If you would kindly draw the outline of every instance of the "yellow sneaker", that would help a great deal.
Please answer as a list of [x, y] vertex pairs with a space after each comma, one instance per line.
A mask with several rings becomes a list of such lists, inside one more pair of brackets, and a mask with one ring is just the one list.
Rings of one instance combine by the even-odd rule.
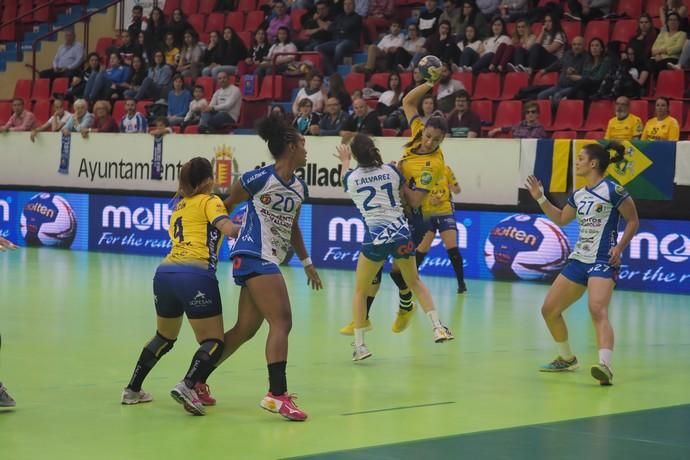
[[[347, 325], [343, 327], [339, 330], [339, 333], [343, 335], [348, 335], [350, 336], [354, 335], [354, 322], [352, 322]], [[365, 325], [365, 331], [370, 331], [374, 328], [373, 327], [370, 320], [366, 320]]]
[[399, 309], [395, 320], [392, 326], [392, 331], [395, 333], [399, 333], [403, 331], [408, 327], [411, 320], [416, 309], [416, 305], [413, 303], [410, 311]]

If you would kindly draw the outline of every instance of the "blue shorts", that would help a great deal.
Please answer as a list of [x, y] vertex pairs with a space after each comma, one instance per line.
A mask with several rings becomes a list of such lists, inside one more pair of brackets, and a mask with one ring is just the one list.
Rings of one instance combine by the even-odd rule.
[[246, 284], [247, 280], [260, 275], [279, 274], [281, 273], [278, 266], [275, 263], [268, 261], [250, 255], [242, 254], [233, 256], [233, 276], [236, 285], [244, 287]]
[[406, 214], [407, 219], [411, 234], [413, 244], [416, 248], [423, 240], [425, 235], [429, 229], [429, 222], [424, 220], [421, 210], [417, 209], [412, 211], [410, 214]]
[[439, 233], [449, 230], [456, 230], [457, 232], [456, 221], [454, 215], [445, 215], [443, 216], [435, 216], [429, 219], [429, 226], [428, 231], [434, 232], [438, 231]]
[[186, 314], [189, 319], [199, 319], [222, 315], [222, 304], [217, 279], [212, 275], [183, 271], [179, 272], [157, 271], [153, 281], [153, 290], [157, 315], [166, 318], [176, 318]]
[[407, 258], [415, 254], [415, 247], [413, 241], [409, 238], [404, 239], [399, 239], [392, 242], [378, 245], [374, 245], [366, 242], [363, 244], [361, 252], [369, 259], [376, 262], [384, 261], [391, 255], [394, 259]]
[[570, 259], [565, 267], [561, 272], [562, 275], [573, 282], [586, 286], [589, 278], [594, 277], [611, 279], [616, 283], [618, 279], [618, 268], [612, 266], [606, 263], [594, 263], [588, 264], [574, 259]]

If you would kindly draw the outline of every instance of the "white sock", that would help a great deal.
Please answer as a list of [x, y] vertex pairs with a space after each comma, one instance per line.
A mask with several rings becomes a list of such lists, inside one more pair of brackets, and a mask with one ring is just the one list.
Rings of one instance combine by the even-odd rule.
[[574, 356], [572, 352], [568, 341], [566, 340], [567, 341], [560, 342], [556, 342], [556, 343], [560, 357], [567, 361], [571, 360]]
[[356, 346], [360, 346], [364, 345], [364, 337], [365, 329], [363, 328], [359, 329], [355, 328], [354, 331], [355, 340], [355, 344]]
[[438, 315], [437, 310], [432, 310], [426, 313], [426, 314], [430, 320], [434, 328], [440, 327], [442, 326], [438, 317]]
[[612, 350], [603, 348], [599, 350], [599, 362], [606, 365], [610, 367], [612, 354]]

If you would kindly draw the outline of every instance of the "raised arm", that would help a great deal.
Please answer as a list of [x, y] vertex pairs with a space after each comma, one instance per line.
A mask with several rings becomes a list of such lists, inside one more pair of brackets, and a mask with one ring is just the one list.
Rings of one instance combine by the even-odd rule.
[[435, 83], [427, 81], [411, 90], [403, 99], [402, 104], [403, 110], [408, 122], [418, 115], [418, 108], [419, 104], [427, 93], [433, 88], [434, 84]]
[[575, 217], [575, 208], [574, 208], [568, 204], [562, 210], [553, 204], [545, 197], [543, 187], [540, 181], [534, 176], [529, 176], [526, 183], [528, 190], [533, 198], [538, 202], [542, 211], [546, 214], [548, 218], [559, 226], [562, 227], [571, 222]]

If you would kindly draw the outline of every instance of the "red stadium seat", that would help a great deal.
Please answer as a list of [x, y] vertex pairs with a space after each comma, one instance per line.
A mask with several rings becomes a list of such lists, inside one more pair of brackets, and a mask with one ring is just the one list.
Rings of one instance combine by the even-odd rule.
[[101, 59], [103, 59], [107, 52], [108, 48], [114, 44], [115, 40], [110, 37], [103, 37], [98, 39], [95, 52], [98, 54]]
[[222, 34], [222, 29], [225, 27], [226, 19], [223, 13], [215, 12], [207, 15], [206, 19], [206, 23], [204, 29], [205, 32], [209, 32], [216, 31]]
[[501, 87], [500, 75], [496, 73], [483, 73], [478, 75], [474, 90], [473, 99], [484, 99], [495, 100], [499, 98]]
[[497, 127], [501, 128], [515, 125], [521, 122], [522, 118], [522, 101], [515, 100], [513, 101], [501, 101], [497, 107], [495, 120], [493, 128]]
[[8, 24], [0, 29], [0, 41], [15, 41], [17, 38], [17, 27], [13, 24]]
[[471, 110], [478, 115], [483, 124], [493, 124], [493, 102], [489, 100], [476, 100], [471, 102]]
[[200, 0], [199, 5], [198, 13], [207, 15], [211, 14], [214, 10], [217, 0]]
[[272, 0], [258, 0], [256, 8], [258, 9], [262, 9], [263, 6], [269, 6], [272, 4]]
[[51, 97], [50, 92], [50, 80], [46, 78], [40, 78], [35, 80], [31, 94], [31, 98], [33, 101], [45, 99], [47, 100]]
[[374, 84], [387, 89], [388, 89], [388, 81], [390, 74], [391, 73], [376, 73], [371, 76], [369, 83], [373, 86]]
[[[118, 123], [120, 122], [123, 117], [125, 113], [125, 101], [123, 100], [117, 100], [114, 104], [112, 114], [113, 119]], [[146, 112], [143, 112], [142, 115], [146, 116]]]
[[301, 31], [302, 29], [301, 19], [304, 14], [309, 11], [305, 9], [293, 9], [290, 14], [291, 15], [292, 25], [293, 32], [297, 33]]
[[238, 33], [244, 30], [244, 25], [245, 17], [243, 12], [239, 11], [232, 11], [234, 12], [229, 12], [225, 19], [225, 26], [230, 27]]
[[627, 44], [630, 39], [632, 38], [636, 31], [637, 27], [637, 20], [633, 19], [625, 20], [617, 21], [614, 27], [612, 32], [611, 41], [618, 41]]
[[586, 46], [589, 46], [589, 44], [593, 38], [598, 38], [603, 40], [604, 44], [608, 43], [610, 34], [610, 22], [603, 20], [595, 20], [587, 23], [587, 25], [585, 29], [584, 36]]
[[209, 102], [215, 90], [215, 85], [214, 81], [212, 77], [198, 77], [196, 80], [196, 85], [202, 86], [204, 89], [204, 96]]
[[170, 18], [171, 17], [174, 10], [180, 8], [181, 4], [181, 0], [166, 0], [165, 3], [163, 10], [164, 14], [166, 18]]
[[344, 84], [347, 91], [351, 94], [355, 90], [360, 90], [364, 88], [365, 84], [365, 79], [364, 74], [352, 72], [344, 78]]
[[[244, 99], [248, 101], [277, 100], [283, 100], [284, 93], [283, 76], [277, 75], [267, 75], [262, 80], [258, 96], [254, 97], [245, 97]], [[242, 126], [241, 122], [239, 126]]]
[[30, 100], [31, 96], [32, 86], [32, 80], [28, 79], [18, 79], [15, 84], [15, 88], [13, 97], [18, 98], [22, 98], [25, 102]]
[[252, 32], [256, 31], [261, 25], [265, 19], [265, 13], [261, 10], [257, 10], [251, 11], [247, 14], [244, 30]]
[[666, 97], [670, 99], [682, 99], [684, 95], [684, 72], [681, 70], [664, 70], [659, 73], [656, 84], [655, 90], [653, 96], [651, 96], [647, 99], [652, 99], [658, 97]]
[[198, 125], [190, 125], [185, 127], [184, 132], [186, 134], [198, 134]]
[[561, 25], [566, 35], [566, 37], [569, 43], [572, 42], [572, 39], [582, 34], [582, 26], [581, 22], [577, 21], [562, 21]]
[[412, 80], [412, 72], [402, 72], [398, 75], [400, 75], [401, 83], [401, 87], [404, 89], [408, 87], [411, 84]]
[[583, 139], [594, 140], [599, 140], [604, 139], [604, 136], [605, 132], [603, 131], [590, 131], [586, 132], [583, 138]]
[[684, 118], [684, 107], [682, 101], [672, 100], [674, 101], [670, 101], [669, 110], [669, 114], [677, 120], [680, 126], [683, 126]]
[[504, 79], [503, 86], [503, 91], [499, 99], [502, 100], [510, 100], [515, 98], [515, 96], [520, 89], [529, 85], [529, 75], [524, 72], [511, 72], [506, 74]]
[[148, 111], [147, 112], [147, 107], [153, 104], [153, 101], [149, 100], [141, 100], [143, 101], [138, 101], [136, 105], [136, 111], [140, 113], [145, 116], [147, 115]]
[[472, 73], [468, 72], [456, 72], [452, 74], [452, 79], [460, 81], [463, 85], [466, 91], [472, 96], [473, 82], [473, 77]]
[[192, 15], [198, 13], [199, 4], [199, 0], [181, 0], [181, 3], [180, 7], [184, 15], [188, 18]]
[[382, 129], [383, 135], [385, 137], [393, 137], [397, 136], [397, 130], [393, 129], [385, 128]]
[[51, 104], [50, 100], [45, 99], [43, 100], [39, 100], [35, 102], [32, 111], [33, 112], [38, 124], [41, 125], [45, 123], [50, 117], [51, 109]]
[[534, 75], [532, 84], [536, 86], [537, 85], [545, 85], [554, 86], [557, 84], [559, 76], [558, 72], [550, 72], [542, 74], [540, 72], [536, 72]]
[[[645, 10], [650, 16], [655, 17], [659, 17], [660, 13], [660, 8], [666, 3], [665, 0], [646, 0], [646, 6]], [[628, 0], [623, 0], [626, 1]]]
[[199, 14], [192, 14], [187, 17], [187, 20], [190, 26], [198, 33], [204, 32], [204, 27], [206, 18], [205, 15]]
[[580, 100], [562, 100], [559, 104], [551, 130], [556, 131], [573, 130], [580, 129], [583, 123], [584, 102]]
[[51, 90], [51, 98], [55, 94], [64, 94], [67, 92], [69, 85], [69, 78], [56, 78], [53, 82]]
[[631, 100], [630, 103], [630, 113], [631, 113], [641, 118], [642, 122], [645, 124], [649, 117], [649, 102], [646, 100]]
[[12, 114], [12, 111], [11, 102], [5, 101], [0, 101], [0, 124], [4, 124], [8, 121]]
[[248, 13], [249, 12], [256, 10], [256, 0], [239, 0], [237, 11]]
[[[642, 0], [617, 0], [617, 6], [615, 10], [619, 15], [624, 16], [630, 18], [638, 18], [642, 12]], [[617, 22], [614, 28], [619, 27]], [[651, 0], [647, 0], [648, 2]]]
[[37, 7], [41, 5], [39, 4], [43, 4], [48, 5], [40, 9], [36, 10], [33, 14], [32, 22], [37, 23], [45, 23], [50, 22], [53, 16], [53, 12], [51, 6], [46, 2], [42, 2], [33, 6]]
[[576, 131], [557, 131], [553, 133], [552, 138], [555, 139], [576, 139], [577, 135]]
[[591, 131], [605, 129], [608, 123], [609, 119], [613, 117], [614, 115], [612, 102], [607, 100], [601, 100], [599, 101], [595, 101], [591, 103], [586, 121], [584, 125], [581, 129], [583, 131]]
[[310, 61], [314, 67], [314, 68], [319, 70], [320, 72], [323, 71], [323, 67], [322, 62], [323, 58], [321, 54], [317, 52], [303, 52], [299, 57], [299, 62], [306, 61]]
[[539, 105], [539, 120], [547, 131], [550, 129], [552, 124], [552, 117], [551, 102], [548, 100], [535, 100], [534, 102]]
[[244, 44], [248, 49], [251, 48], [252, 40], [252, 36], [251, 32], [245, 30], [243, 31], [237, 31], [237, 33], [240, 38]]

